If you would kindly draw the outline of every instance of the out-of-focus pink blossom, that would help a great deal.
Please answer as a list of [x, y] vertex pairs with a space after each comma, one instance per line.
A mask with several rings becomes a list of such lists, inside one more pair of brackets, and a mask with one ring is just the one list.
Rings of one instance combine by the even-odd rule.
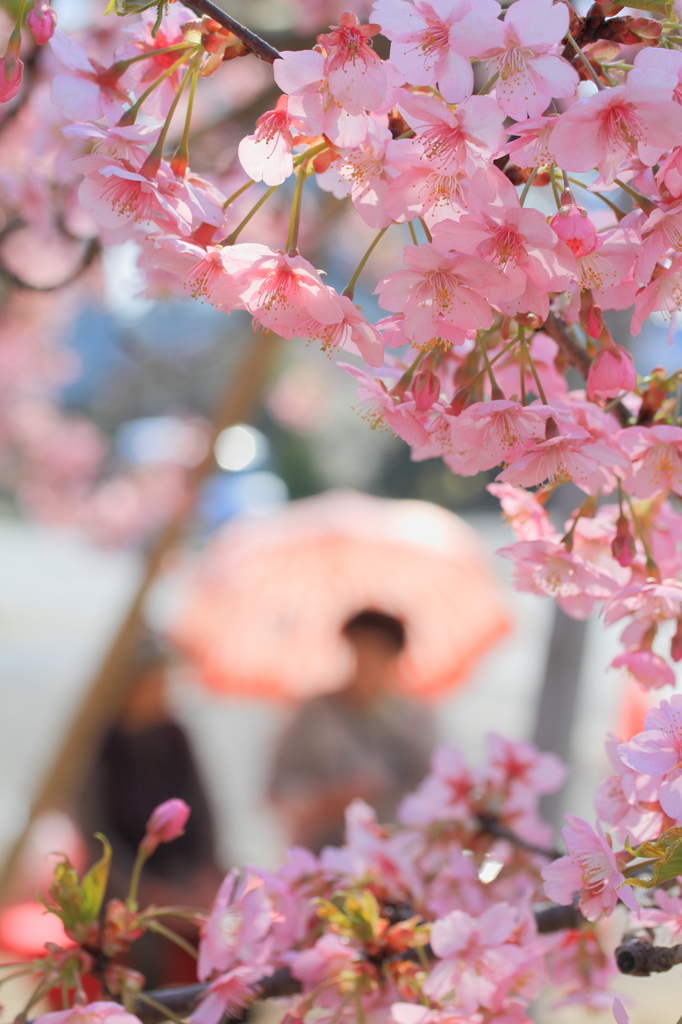
[[257, 984], [266, 974], [271, 973], [273, 969], [260, 966], [243, 965], [235, 967], [221, 975], [211, 982], [191, 1017], [191, 1024], [218, 1024], [225, 1016], [236, 1018], [245, 1010], [255, 997]]
[[485, 96], [471, 96], [462, 101], [455, 110], [436, 97], [422, 94], [412, 95], [406, 93], [400, 98], [399, 109], [416, 133], [424, 148], [424, 158], [441, 171], [456, 169], [465, 169], [471, 172], [484, 156], [488, 157], [500, 149], [504, 140], [503, 115], [494, 98]]
[[623, 885], [624, 876], [618, 868], [614, 853], [598, 822], [596, 832], [586, 821], [573, 815], [566, 814], [568, 826], [563, 828], [562, 832], [569, 854], [554, 861], [543, 868], [541, 874], [545, 881], [545, 892], [549, 898], [563, 905], [571, 904], [574, 893], [579, 892], [579, 907], [584, 916], [591, 921], [597, 920], [602, 914], [611, 915], [619, 898], [634, 912], [639, 908], [632, 888]]
[[533, 494], [519, 487], [504, 483], [494, 483], [487, 485], [487, 490], [499, 499], [505, 517], [510, 524], [518, 540], [531, 541], [556, 537], [556, 532], [547, 512]]
[[197, 972], [199, 980], [206, 980], [216, 973], [225, 974], [241, 964], [260, 966], [266, 961], [269, 950], [267, 939], [273, 920], [272, 903], [266, 892], [264, 881], [248, 870], [241, 874], [234, 868], [224, 879], [214, 901], [208, 918], [201, 931]]
[[141, 844], [141, 848], [147, 856], [151, 855], [160, 843], [170, 842], [184, 834], [184, 829], [191, 812], [190, 808], [182, 799], [172, 798], [157, 806], [151, 815], [146, 825], [146, 832]]
[[635, 679], [643, 690], [659, 689], [665, 686], [675, 684], [675, 675], [672, 669], [662, 657], [647, 649], [636, 649], [623, 652], [615, 657], [610, 664], [612, 668], [625, 668], [631, 677]]
[[357, 393], [365, 408], [365, 417], [373, 428], [390, 428], [410, 445], [424, 445], [428, 440], [428, 433], [418, 417], [416, 404], [413, 399], [406, 400], [390, 393], [383, 381], [370, 376], [357, 367], [342, 363], [336, 364], [360, 382]]
[[632, 461], [632, 482], [628, 488], [633, 496], [644, 499], [666, 490], [670, 490], [682, 495], [682, 428], [660, 424], [649, 428], [637, 427], [626, 428], [618, 434], [618, 442]]
[[532, 541], [522, 541], [500, 550], [497, 554], [511, 559], [514, 563], [516, 585], [519, 589], [554, 597], [564, 612], [574, 618], [586, 619], [592, 610], [596, 599], [609, 597], [616, 587], [615, 581], [583, 558], [568, 551], [565, 545], [549, 538]]
[[627, 468], [627, 461], [615, 446], [602, 441], [595, 441], [589, 437], [559, 435], [539, 443], [500, 474], [496, 479], [525, 487], [535, 486], [544, 482], [561, 483], [570, 480], [588, 494], [609, 493], [617, 486], [613, 471], [614, 467], [621, 470]]
[[16, 96], [21, 87], [23, 75], [24, 64], [17, 56], [10, 54], [5, 54], [0, 60], [0, 103], [8, 102]]
[[90, 1003], [86, 1005], [78, 1005], [66, 1010], [47, 1013], [35, 1019], [43, 1024], [139, 1024], [138, 1018], [127, 1012], [119, 1003], [100, 1001]]
[[57, 15], [55, 11], [46, 0], [38, 0], [28, 14], [26, 18], [26, 23], [32, 34], [37, 45], [43, 45], [51, 39], [57, 24]]
[[452, 453], [447, 457], [452, 469], [465, 475], [471, 475], [506, 462], [511, 463], [531, 447], [544, 438], [547, 419], [552, 415], [552, 409], [547, 406], [537, 405], [524, 407], [520, 403], [503, 400], [493, 401], [470, 405], [460, 416], [451, 418]]
[[618, 754], [626, 765], [636, 771], [647, 775], [662, 776], [659, 799], [662, 809], [672, 818], [682, 821], [682, 695], [674, 694], [669, 701], [663, 699], [658, 708], [651, 709], [646, 715], [645, 730], [618, 747]]

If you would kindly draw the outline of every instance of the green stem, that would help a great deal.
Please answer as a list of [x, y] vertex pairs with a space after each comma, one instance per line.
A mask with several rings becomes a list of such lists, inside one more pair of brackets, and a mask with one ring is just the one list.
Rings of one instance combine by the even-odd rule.
[[182, 137], [179, 145], [174, 155], [171, 163], [175, 173], [182, 171], [183, 176], [186, 171], [189, 161], [189, 137], [194, 101], [199, 71], [199, 66], [197, 62], [191, 70], [190, 93], [189, 91], [188, 103]]
[[139, 847], [132, 871], [128, 896], [126, 902], [128, 909], [135, 911], [137, 908], [137, 897], [141, 873], [148, 856], [145, 850]]
[[269, 188], [258, 201], [250, 210], [234, 230], [228, 237], [218, 244], [225, 245], [234, 245], [239, 235], [244, 228], [272, 194], [279, 188], [279, 184]]
[[195, 947], [174, 931], [157, 921], [151, 919], [146, 925], [149, 930], [165, 937], [174, 943], [195, 959], [198, 959], [198, 953]]
[[[122, 116], [118, 123], [118, 126], [128, 126], [134, 124], [138, 113], [142, 105], [153, 91], [185, 63], [187, 54], [184, 54], [160, 75]], [[198, 47], [191, 48], [197, 53], [200, 52]]]
[[[517, 344], [517, 340], [512, 340], [491, 359], [489, 358], [490, 367], [492, 366], [508, 352], [512, 348]], [[485, 367], [473, 377], [466, 386], [471, 387], [483, 376], [488, 372], [487, 367]]]
[[547, 399], [543, 388], [533, 359], [528, 345], [524, 337], [521, 344], [528, 359], [529, 364], [536, 386], [538, 390], [538, 394], [543, 404], [547, 405]]
[[15, 24], [8, 41], [6, 51], [6, 55], [18, 57], [20, 52], [21, 44], [21, 30], [26, 12], [27, 0], [21, 0]]
[[294, 256], [298, 254], [298, 240], [302, 202], [303, 186], [308, 175], [308, 160], [303, 160], [298, 169], [289, 225], [288, 233], [285, 248], [287, 255]]
[[298, 168], [302, 164], [303, 160], [307, 162], [314, 158], [328, 148], [327, 142], [324, 142], [294, 158], [293, 163], [294, 167]]
[[118, 76], [122, 75], [130, 65], [147, 59], [168, 53], [183, 50], [189, 50], [195, 48], [190, 44], [182, 43], [142, 53], [133, 57], [115, 62], [108, 70]]
[[237, 190], [225, 201], [223, 205], [223, 209], [226, 209], [227, 207], [247, 190], [255, 184], [255, 180], [250, 180], [242, 186]]
[[521, 390], [521, 398], [522, 406], [525, 407], [527, 398], [526, 392], [525, 375], [525, 329], [521, 326], [519, 336], [522, 342], [520, 346], [519, 357], [520, 382]]
[[373, 251], [387, 230], [390, 225], [380, 230], [362, 257], [347, 286], [344, 290], [342, 294], [352, 300], [354, 295], [354, 289], [360, 275]]
[[619, 179], [615, 179], [614, 182], [634, 200], [647, 215], [650, 215], [656, 208], [654, 203]]
[[485, 369], [490, 381], [491, 389], [491, 396], [494, 401], [504, 397], [503, 393], [497, 383], [487, 351], [485, 346], [477, 333], [477, 342], [483, 358]]
[[489, 93], [492, 89], [496, 83], [499, 77], [500, 72], [498, 70], [491, 76], [481, 89], [477, 95], [485, 95]]
[[618, 220], [622, 220], [626, 213], [604, 195], [598, 192], [592, 192], [588, 186], [574, 178], [565, 175], [566, 187], [570, 184], [574, 184], [583, 189], [590, 192], [590, 194], [598, 197], [613, 211]]
[[556, 180], [556, 165], [552, 164], [550, 167], [550, 181], [555, 202], [557, 209], [561, 209], [561, 199]]
[[538, 168], [534, 167], [526, 183], [522, 193], [519, 201], [521, 206], [523, 207], [528, 194], [537, 174]]
[[163, 150], [168, 132], [177, 107], [186, 86], [190, 79], [197, 70], [195, 66], [190, 66], [183, 78], [176, 92], [165, 119], [157, 141], [140, 169], [140, 173], [153, 178], [158, 171], [163, 154]]
[[419, 245], [418, 241], [412, 220], [407, 222], [411, 237], [414, 245]]
[[604, 89], [604, 85], [600, 80], [593, 67], [569, 31], [567, 34], [567, 38], [570, 44], [578, 55], [583, 64], [600, 91]]

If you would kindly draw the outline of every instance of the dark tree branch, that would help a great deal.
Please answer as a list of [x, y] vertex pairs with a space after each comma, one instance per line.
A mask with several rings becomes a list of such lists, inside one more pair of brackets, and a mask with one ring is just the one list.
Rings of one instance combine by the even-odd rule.
[[507, 840], [524, 851], [540, 855], [551, 860], [557, 859], [565, 855], [555, 849], [547, 849], [528, 842], [524, 840], [508, 829], [493, 815], [479, 814], [478, 821], [483, 831], [498, 838]]
[[100, 242], [95, 238], [89, 242], [81, 260], [74, 270], [59, 282], [49, 285], [38, 285], [28, 282], [10, 270], [0, 261], [0, 277], [12, 285], [20, 289], [38, 292], [50, 292], [62, 289], [75, 281], [94, 261], [100, 252]]
[[[166, 1007], [176, 1015], [182, 1017], [190, 1015], [208, 988], [210, 983], [200, 983], [194, 985], [154, 990], [144, 994]], [[271, 975], [262, 979], [256, 987], [256, 998], [265, 999], [297, 994], [301, 989], [301, 983], [293, 977], [287, 967], [276, 971]], [[145, 1024], [157, 1024], [165, 1019], [161, 1013], [141, 1000], [136, 1000], [133, 1013]]]
[[279, 51], [249, 29], [232, 18], [224, 11], [209, 0], [190, 0], [184, 5], [201, 16], [208, 16], [239, 38], [259, 59], [271, 64], [281, 56]]
[[629, 938], [626, 934], [624, 941], [615, 951], [615, 957], [618, 968], [621, 973], [637, 976], [648, 976], [653, 973], [660, 973], [668, 971], [677, 964], [682, 963], [682, 945], [676, 945], [669, 947], [662, 947], [656, 946], [648, 939], [639, 933], [636, 937]]
[[[577, 342], [564, 322], [554, 314], [550, 312], [542, 328], [559, 346], [569, 364], [586, 380], [592, 360], [588, 354]], [[610, 409], [618, 419], [622, 426], [627, 426], [632, 416], [622, 402], [618, 401]]]

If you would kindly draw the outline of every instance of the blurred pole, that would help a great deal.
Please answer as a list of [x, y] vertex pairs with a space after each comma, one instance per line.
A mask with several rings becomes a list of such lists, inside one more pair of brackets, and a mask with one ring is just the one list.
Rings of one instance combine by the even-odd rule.
[[7, 898], [21, 851], [32, 824], [41, 813], [68, 800], [88, 767], [108, 726], [116, 717], [127, 696], [132, 684], [128, 670], [130, 661], [143, 632], [143, 607], [147, 594], [161, 571], [167, 556], [181, 539], [187, 522], [194, 510], [202, 482], [215, 466], [214, 447], [216, 438], [226, 427], [249, 419], [254, 412], [279, 339], [271, 334], [255, 333], [253, 338], [247, 338], [243, 358], [228, 380], [226, 390], [214, 413], [209, 446], [204, 459], [190, 471], [185, 501], [160, 532], [148, 550], [142, 577], [128, 610], [113, 638], [97, 672], [82, 699], [81, 703], [33, 800], [28, 823], [7, 854], [0, 873], [0, 902]]
[[[536, 722], [532, 739], [541, 751], [552, 751], [570, 766], [571, 743], [576, 713], [579, 687], [585, 644], [587, 622], [574, 619], [566, 615], [556, 604], [543, 682], [539, 695]], [[564, 522], [576, 506], [577, 488], [568, 483], [558, 490], [550, 507], [557, 528], [563, 530]], [[562, 824], [564, 786], [560, 791], [543, 798], [541, 802], [541, 815], [556, 828]]]

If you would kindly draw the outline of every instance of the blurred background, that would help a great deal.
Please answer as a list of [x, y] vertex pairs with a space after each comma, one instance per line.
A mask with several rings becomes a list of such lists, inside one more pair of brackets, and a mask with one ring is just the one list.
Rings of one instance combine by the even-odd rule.
[[[608, 768], [602, 745], [607, 731], [636, 732], [647, 705], [640, 693], [607, 666], [616, 652], [615, 635], [596, 619], [575, 623], [543, 599], [511, 589], [508, 562], [493, 553], [513, 539], [486, 487], [495, 474], [456, 478], [438, 459], [414, 464], [403, 441], [373, 428], [357, 411], [354, 380], [315, 346], [252, 335], [248, 318], [165, 293], [161, 282], [145, 287], [134, 243], [113, 244], [73, 285], [47, 293], [37, 289], [53, 284], [55, 248], [29, 260], [17, 234], [1, 256], [13, 274], [28, 276], [29, 289], [0, 274], [0, 386], [3, 398], [0, 446], [0, 900], [10, 911], [0, 916], [0, 950], [34, 952], [36, 915], [26, 908], [49, 875], [49, 852], [66, 849], [76, 864], [90, 857], [89, 836], [105, 816], [125, 858], [126, 837], [159, 799], [178, 794], [194, 805], [194, 830], [175, 860], [158, 864], [148, 895], [179, 893], [190, 875], [195, 899], [206, 902], [224, 870], [250, 862], [272, 869], [280, 865], [293, 825], [272, 775], [292, 770], [282, 739], [316, 728], [300, 720], [301, 698], [341, 685], [352, 668], [330, 647], [328, 678], [250, 694], [248, 685], [229, 676], [236, 655], [216, 623], [202, 613], [222, 586], [217, 569], [230, 529], [247, 524], [248, 544], [272, 540], [294, 503], [333, 491], [428, 503], [455, 514], [477, 534], [490, 625], [466, 664], [415, 696], [436, 739], [457, 744], [473, 765], [484, 759], [484, 735], [493, 730], [559, 753], [570, 766], [569, 781], [545, 809], [555, 827], [567, 810], [593, 821], [592, 793]], [[192, 144], [192, 167], [212, 172], [229, 194], [245, 180], [235, 160], [236, 142], [277, 96], [269, 70], [248, 57], [209, 80]], [[310, 189], [305, 196], [303, 251], [342, 288], [373, 235], [351, 209], [323, 191]], [[304, 47], [346, 8], [365, 14], [369, 5], [335, 0], [222, 0], [222, 5], [282, 49]], [[617, 986], [633, 994], [632, 1024], [669, 1021], [674, 973], [655, 982], [630, 978]], [[635, 357], [672, 368], [680, 359], [680, 335], [650, 321], [638, 339]], [[399, 587], [379, 565], [386, 601], [365, 592], [347, 601], [347, 617], [368, 607], [400, 616]], [[253, 222], [253, 237], [269, 241], [287, 224], [287, 186]], [[90, 0], [62, 0], [55, 3], [64, 30], [86, 30], [99, 6]], [[364, 281], [380, 278], [403, 242], [398, 233], [372, 255]], [[405, 559], [416, 544], [435, 545], [428, 517], [403, 542]], [[579, 1012], [538, 1007], [538, 1022], [580, 1021]], [[572, 506], [559, 492], [551, 512], [560, 523]], [[130, 817], [121, 810], [121, 793], [140, 797]], [[359, 288], [355, 298], [371, 316], [375, 299]]]

